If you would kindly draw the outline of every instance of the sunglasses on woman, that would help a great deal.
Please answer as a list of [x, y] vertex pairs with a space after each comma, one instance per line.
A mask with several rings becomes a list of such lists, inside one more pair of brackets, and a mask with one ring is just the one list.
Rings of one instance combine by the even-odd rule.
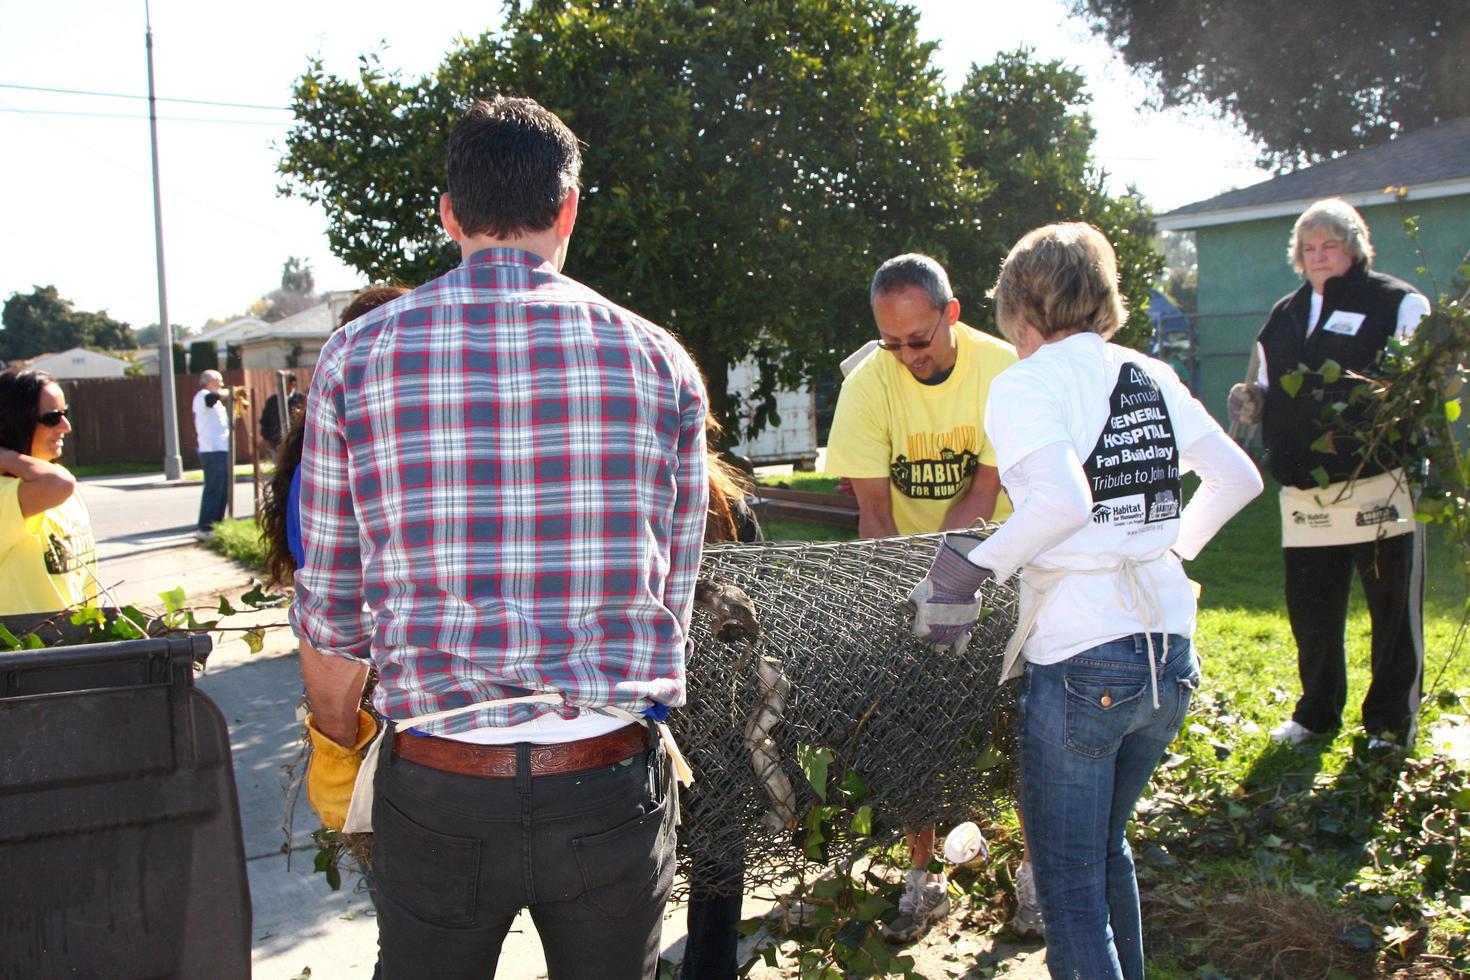
[[37, 416], [37, 422], [42, 425], [49, 428], [53, 428], [59, 425], [63, 419], [70, 419], [70, 407], [62, 409], [55, 410], [44, 413]]

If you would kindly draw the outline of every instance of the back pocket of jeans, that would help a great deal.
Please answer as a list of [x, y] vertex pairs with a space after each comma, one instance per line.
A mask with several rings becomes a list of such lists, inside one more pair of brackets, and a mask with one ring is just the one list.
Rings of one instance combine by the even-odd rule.
[[480, 844], [477, 840], [446, 835], [421, 826], [399, 810], [389, 801], [380, 797], [374, 809], [373, 875], [383, 895], [418, 918], [431, 924], [448, 927], [468, 926], [474, 923], [480, 861]]
[[662, 803], [644, 814], [606, 831], [576, 838], [571, 841], [585, 889], [581, 898], [608, 917], [623, 918], [634, 910], [666, 899], [672, 884], [674, 872], [674, 827], [669, 815], [673, 803], [667, 793]]
[[1116, 750], [1128, 730], [1140, 698], [1147, 696], [1148, 688], [1146, 681], [1128, 678], [1082, 675], [1070, 675], [1065, 678], [1066, 696], [1066, 741], [1070, 749], [1092, 757], [1097, 757]]

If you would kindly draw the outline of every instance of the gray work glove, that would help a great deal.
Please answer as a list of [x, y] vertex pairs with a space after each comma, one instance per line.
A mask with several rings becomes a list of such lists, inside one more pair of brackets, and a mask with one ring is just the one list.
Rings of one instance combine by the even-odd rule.
[[1240, 382], [1231, 387], [1228, 398], [1228, 418], [1232, 425], [1253, 425], [1260, 421], [1264, 400], [1264, 394], [1256, 384], [1249, 382]]
[[974, 565], [965, 555], [983, 540], [971, 534], [951, 533], [944, 536], [928, 574], [911, 592], [907, 606], [912, 615], [911, 630], [914, 636], [940, 647], [955, 645], [958, 653], [968, 645], [970, 632], [981, 610], [978, 593], [982, 585], [993, 577], [991, 570]]

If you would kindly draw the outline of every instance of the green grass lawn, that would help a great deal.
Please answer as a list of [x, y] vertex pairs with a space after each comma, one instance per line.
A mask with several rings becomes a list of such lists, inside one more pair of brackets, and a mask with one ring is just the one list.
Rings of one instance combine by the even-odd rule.
[[226, 519], [215, 524], [213, 536], [206, 542], [208, 547], [241, 563], [258, 573], [264, 573], [264, 553], [259, 530], [252, 519]]
[[755, 481], [760, 485], [807, 492], [822, 492], [831, 493], [835, 492], [839, 478], [819, 473], [799, 471], [787, 474], [758, 476]]
[[1296, 748], [1271, 745], [1266, 732], [1288, 716], [1299, 690], [1293, 641], [1283, 605], [1284, 582], [1275, 491], [1271, 487], [1231, 522], [1188, 569], [1203, 588], [1195, 641], [1205, 676], [1185, 731], [1154, 783], [1154, 796], [1134, 825], [1154, 976], [1195, 978], [1207, 966], [1226, 976], [1389, 976], [1412, 960], [1412, 976], [1459, 976], [1466, 967], [1470, 877], [1470, 786], [1465, 763], [1435, 748], [1430, 735], [1439, 725], [1462, 726], [1470, 693], [1470, 655], [1453, 647], [1467, 598], [1454, 544], [1430, 527], [1425, 617], [1425, 699], [1417, 751], [1407, 760], [1367, 754], [1357, 712], [1368, 683], [1370, 625], [1359, 587], [1355, 586], [1346, 633], [1350, 683], [1343, 730], [1334, 738]]
[[74, 466], [63, 459], [61, 461], [77, 479], [98, 477], [152, 473], [158, 473], [162, 478], [162, 464], [157, 462], [135, 463], [79, 464]]
[[[162, 479], [163, 469], [161, 463], [113, 463], [109, 464], [86, 464], [67, 467], [78, 479], [87, 478], [155, 473]], [[182, 470], [181, 476], [183, 480], [203, 483], [203, 469]], [[249, 462], [234, 466], [235, 477], [248, 476], [253, 475], [253, 466]], [[272, 470], [270, 464], [262, 464], [262, 474], [268, 476]]]

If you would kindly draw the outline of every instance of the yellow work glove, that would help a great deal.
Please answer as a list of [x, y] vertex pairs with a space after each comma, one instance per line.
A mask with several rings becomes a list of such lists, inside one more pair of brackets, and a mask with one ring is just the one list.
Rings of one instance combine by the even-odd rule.
[[340, 831], [345, 821], [362, 758], [362, 750], [376, 734], [377, 724], [366, 710], [358, 709], [356, 743], [349, 747], [341, 745], [324, 734], [316, 727], [313, 715], [307, 714], [306, 726], [313, 749], [306, 780], [308, 800], [326, 828]]

